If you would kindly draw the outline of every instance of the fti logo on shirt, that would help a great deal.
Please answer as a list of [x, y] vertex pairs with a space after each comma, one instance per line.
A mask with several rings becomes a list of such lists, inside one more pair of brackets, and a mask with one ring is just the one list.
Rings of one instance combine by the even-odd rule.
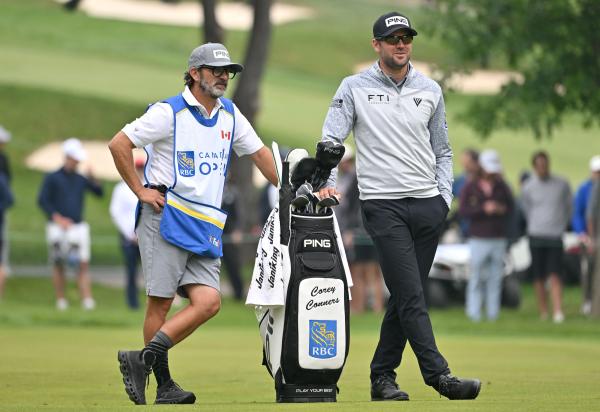
[[390, 104], [391, 100], [390, 101], [390, 96], [386, 94], [369, 94], [368, 93], [367, 98], [368, 103], [373, 104]]
[[309, 320], [309, 328], [310, 332], [309, 343], [309, 356], [315, 358], [322, 359], [326, 359], [335, 357], [337, 353], [337, 320]]
[[179, 174], [185, 177], [190, 177], [195, 175], [194, 151], [177, 151], [177, 158]]

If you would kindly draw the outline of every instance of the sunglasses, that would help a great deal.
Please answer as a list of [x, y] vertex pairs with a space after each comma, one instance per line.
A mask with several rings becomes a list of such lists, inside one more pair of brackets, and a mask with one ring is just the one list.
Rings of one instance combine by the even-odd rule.
[[404, 45], [406, 45], [411, 44], [413, 40], [413, 36], [408, 34], [404, 34], [406, 35], [393, 35], [384, 37], [379, 39], [381, 42], [381, 40], [390, 45], [397, 45], [401, 40]]
[[228, 79], [232, 79], [236, 76], [237, 72], [237, 71], [227, 67], [222, 67], [204, 66], [205, 65], [198, 67], [200, 68], [204, 68], [208, 69], [212, 71], [213, 76], [217, 77], [221, 77], [225, 72], [227, 75]]

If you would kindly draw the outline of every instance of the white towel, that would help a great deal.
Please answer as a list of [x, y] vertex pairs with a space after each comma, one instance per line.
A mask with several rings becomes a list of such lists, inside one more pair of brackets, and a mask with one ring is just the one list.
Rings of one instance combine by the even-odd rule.
[[[280, 231], [279, 208], [273, 208], [262, 230], [258, 244], [252, 278], [246, 301], [246, 305], [261, 307], [265, 309], [284, 306], [291, 269], [288, 247], [280, 245]], [[340, 258], [347, 282], [350, 301], [352, 299], [350, 289], [353, 285], [352, 279], [336, 216], [333, 214], [335, 240], [340, 253]]]
[[[284, 260], [288, 258], [280, 244], [280, 233], [279, 208], [274, 208], [271, 212], [263, 228], [258, 244], [252, 278], [246, 301], [246, 305], [269, 307], [282, 307], [285, 303], [284, 268]], [[289, 263], [286, 266], [289, 273]]]

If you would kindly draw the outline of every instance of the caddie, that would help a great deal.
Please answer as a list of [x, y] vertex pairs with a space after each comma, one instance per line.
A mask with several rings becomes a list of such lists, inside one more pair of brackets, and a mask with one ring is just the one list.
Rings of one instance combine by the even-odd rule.
[[[148, 300], [143, 330], [145, 348], [134, 351], [119, 351], [118, 357], [126, 391], [133, 403], [146, 404], [145, 388], [147, 376], [153, 371], [158, 384], [155, 404], [195, 403], [195, 394], [182, 389], [170, 376], [167, 352], [217, 313], [220, 307], [219, 274], [222, 251], [221, 234], [227, 217], [221, 208], [223, 190], [233, 148], [238, 156], [249, 155], [262, 173], [271, 183], [277, 184], [277, 177], [271, 151], [265, 147], [246, 118], [231, 101], [223, 97], [230, 79], [243, 70], [243, 66], [231, 61], [228, 51], [221, 43], [206, 43], [192, 50], [184, 77], [185, 88], [182, 93], [151, 106], [143, 116], [128, 124], [114, 136], [109, 146], [119, 173], [140, 201], [137, 232]], [[135, 171], [132, 152], [133, 147], [144, 147], [149, 154], [145, 170], [145, 184], [141, 182]], [[167, 320], [167, 315], [176, 293], [189, 299], [190, 303]]]

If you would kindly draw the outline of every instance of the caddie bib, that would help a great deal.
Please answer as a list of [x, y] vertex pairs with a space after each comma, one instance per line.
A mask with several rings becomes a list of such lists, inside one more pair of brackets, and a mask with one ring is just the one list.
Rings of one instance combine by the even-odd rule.
[[233, 103], [228, 99], [220, 98], [222, 106], [212, 118], [208, 119], [202, 116], [197, 107], [190, 106], [181, 94], [163, 101], [171, 106], [174, 116], [173, 162], [174, 172], [174, 180], [165, 195], [165, 205], [159, 231], [164, 239], [172, 244], [199, 255], [215, 258], [222, 256], [222, 233], [228, 214], [220, 208], [235, 128]]

